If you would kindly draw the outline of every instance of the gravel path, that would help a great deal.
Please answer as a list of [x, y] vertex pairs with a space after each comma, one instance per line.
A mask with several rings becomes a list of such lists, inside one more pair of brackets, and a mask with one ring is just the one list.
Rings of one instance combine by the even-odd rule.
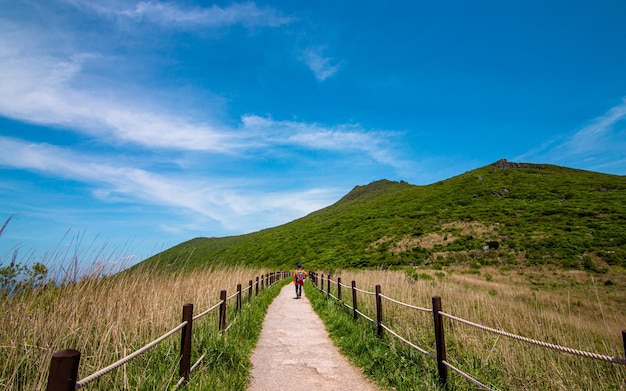
[[327, 391], [344, 390], [374, 391], [379, 389], [367, 380], [363, 374], [342, 355], [331, 341], [323, 323], [314, 311], [304, 292], [301, 299], [295, 299], [295, 289], [293, 283], [284, 287], [270, 306], [266, 315], [258, 344], [252, 356], [253, 370], [249, 391], [278, 391], [323, 390]]

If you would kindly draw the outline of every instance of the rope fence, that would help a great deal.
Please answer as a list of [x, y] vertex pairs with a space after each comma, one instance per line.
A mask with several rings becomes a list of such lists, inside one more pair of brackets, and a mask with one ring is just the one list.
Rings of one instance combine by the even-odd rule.
[[153, 341], [144, 346], [143, 347], [112, 364], [81, 380], [76, 383], [76, 388], [82, 387], [104, 375], [126, 363], [153, 347], [157, 345], [177, 332], [189, 323], [186, 321], [184, 321], [175, 328]]
[[466, 373], [455, 367], [446, 361], [444, 359], [443, 363], [447, 367], [451, 369], [458, 374], [470, 382], [482, 389], [488, 391], [494, 391], [489, 387], [483, 384]]
[[229, 301], [234, 298], [238, 296], [239, 293], [237, 291], [236, 293], [226, 298], [226, 301]]
[[206, 315], [222, 305], [223, 301], [222, 303], [221, 299], [218, 303], [201, 313], [197, 315], [196, 314], [193, 318], [194, 321], [205, 316]]
[[356, 309], [357, 314], [361, 315], [360, 316], [373, 323], [375, 323], [377, 322], [373, 319], [369, 317], [363, 313], [357, 310]]
[[412, 305], [398, 301], [394, 299], [388, 297], [380, 293], [380, 297], [397, 304], [406, 307], [425, 312], [431, 312], [432, 314], [432, 309], [424, 308]]
[[[492, 328], [443, 312], [441, 308], [441, 298], [437, 296], [432, 297], [432, 308], [425, 308], [405, 303], [382, 294], [380, 285], [376, 285], [375, 293], [357, 288], [354, 279], [350, 286], [342, 284], [339, 277], [336, 282], [337, 297], [331, 293], [331, 283], [330, 274], [326, 277], [327, 285], [327, 296], [339, 301], [347, 308], [352, 309], [355, 321], [360, 316], [376, 324], [378, 337], [383, 338], [383, 331], [387, 332], [400, 341], [423, 354], [437, 361], [439, 381], [443, 387], [447, 387], [448, 368], [481, 389], [486, 390], [491, 390], [491, 388], [447, 362], [443, 320], [445, 318], [492, 333], [510, 338], [541, 347], [590, 359], [594, 359], [616, 364], [626, 365], [626, 358], [612, 357], [600, 354], [578, 350], [525, 337], [504, 331]], [[413, 310], [432, 313], [435, 336], [435, 343], [436, 355], [430, 352], [407, 339], [383, 323], [382, 299]], [[375, 302], [376, 320], [358, 310], [358, 293], [375, 296]], [[312, 285], [324, 293], [324, 275], [318, 276], [316, 272], [310, 272]], [[342, 299], [341, 288], [351, 289], [352, 301], [351, 305]], [[626, 357], [626, 330], [623, 330], [622, 337]]]
[[416, 345], [401, 336], [385, 325], [383, 323], [382, 326], [386, 331], [390, 333], [398, 339], [413, 348], [433, 359], [436, 359], [436, 355], [431, 353]]
[[355, 289], [357, 292], [373, 296], [377, 295], [376, 294], [375, 292], [371, 292], [363, 290], [356, 288]]
[[528, 343], [562, 352], [580, 356], [583, 357], [619, 364], [626, 364], [626, 358], [610, 357], [605, 355], [573, 349], [521, 336], [475, 323], [440, 311], [439, 314], [448, 318], [467, 325], [486, 331], [521, 341]]
[[[192, 328], [193, 322], [218, 309], [219, 309], [218, 324], [218, 330], [224, 333], [234, 324], [234, 320], [226, 327], [226, 320], [227, 302], [236, 297], [237, 301], [236, 312], [240, 311], [242, 302], [242, 285], [238, 284], [235, 294], [227, 297], [227, 290], [220, 291], [220, 300], [216, 304], [199, 314], [193, 317], [193, 305], [189, 303], [183, 305], [183, 319], [181, 323], [171, 330], [144, 346], [112, 364], [82, 379], [77, 381], [81, 353], [73, 349], [61, 350], [53, 353], [50, 364], [47, 387], [47, 391], [68, 391], [83, 387], [134, 359], [177, 333], [181, 331], [181, 344], [179, 364], [179, 379], [175, 387], [179, 387], [189, 381], [190, 374], [201, 362], [205, 358], [205, 354], [201, 355], [194, 364], [190, 366], [191, 358]], [[247, 288], [250, 302], [252, 298], [253, 287], [256, 287], [256, 297], [259, 293], [259, 286], [263, 289], [269, 288], [284, 278], [290, 277], [291, 272], [272, 272], [256, 278], [256, 283], [250, 280]]]

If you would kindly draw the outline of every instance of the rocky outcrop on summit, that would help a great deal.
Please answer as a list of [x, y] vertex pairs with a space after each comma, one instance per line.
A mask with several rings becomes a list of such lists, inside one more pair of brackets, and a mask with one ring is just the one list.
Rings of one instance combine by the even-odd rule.
[[500, 160], [499, 160], [493, 164], [496, 169], [506, 169], [504, 170], [511, 168], [534, 168], [541, 169], [544, 167], [541, 165], [529, 163], [522, 163], [510, 162], [506, 159], [502, 159]]

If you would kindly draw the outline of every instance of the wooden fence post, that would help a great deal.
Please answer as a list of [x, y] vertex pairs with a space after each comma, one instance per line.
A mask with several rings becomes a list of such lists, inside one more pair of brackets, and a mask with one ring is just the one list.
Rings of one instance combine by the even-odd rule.
[[53, 353], [50, 364], [47, 387], [46, 391], [74, 391], [76, 388], [77, 377], [81, 353], [79, 351], [71, 349], [66, 349]]
[[327, 276], [327, 296], [330, 297], [331, 290], [330, 283], [331, 279], [331, 275], [329, 273]]
[[264, 284], [265, 276], [263, 273], [261, 276], [261, 290], [265, 289], [264, 288]]
[[358, 320], [357, 303], [357, 298], [356, 283], [353, 279], [351, 283], [352, 293], [353, 314], [354, 320]]
[[256, 290], [255, 296], [258, 296], [259, 292], [259, 278], [257, 275], [256, 279], [256, 283], [255, 285], [256, 287], [255, 292]]
[[624, 348], [625, 359], [626, 357], [626, 330], [622, 330], [622, 336]]
[[237, 284], [237, 302], [236, 304], [237, 308], [237, 312], [240, 312], [242, 307], [242, 286], [241, 284]]
[[382, 316], [382, 300], [380, 294], [381, 296], [381, 286], [376, 284], [375, 289], [375, 300], [376, 306], [377, 328], [377, 333], [378, 337], [382, 339], [383, 337]]
[[221, 302], [219, 312], [219, 320], [218, 329], [219, 331], [223, 331], [225, 329], [226, 325], [226, 320], [227, 298], [227, 291], [225, 290], [221, 290], [220, 295], [220, 300]]
[[339, 301], [342, 301], [341, 286], [341, 279], [339, 276], [337, 279], [337, 296]]
[[251, 280], [249, 280], [248, 297], [249, 304], [252, 300], [252, 295], [253, 285], [253, 281]]
[[324, 274], [321, 274], [321, 281], [320, 288], [321, 288], [320, 290], [323, 294], [324, 284]]
[[193, 304], [188, 303], [183, 305], [182, 320], [188, 323], [182, 328], [181, 335], [180, 361], [179, 376], [183, 378], [188, 382], [190, 374], [191, 356], [192, 331], [193, 317]]
[[441, 298], [435, 295], [432, 299], [432, 308], [434, 320], [434, 326], [436, 345], [437, 363], [440, 383], [445, 388], [447, 388], [447, 366], [442, 362], [446, 360], [446, 351], [443, 322], [443, 318], [439, 313], [442, 309]]

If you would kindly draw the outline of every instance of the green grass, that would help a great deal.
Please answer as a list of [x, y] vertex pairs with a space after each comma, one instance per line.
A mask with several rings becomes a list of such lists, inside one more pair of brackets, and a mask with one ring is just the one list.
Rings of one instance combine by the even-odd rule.
[[[0, 389], [15, 390], [46, 389], [51, 355], [56, 351], [71, 348], [81, 352], [78, 379], [83, 379], [139, 349], [177, 326], [181, 321], [181, 308], [184, 303], [193, 303], [196, 314], [216, 303], [221, 289], [228, 289], [231, 294], [238, 283], [243, 283], [265, 271], [236, 268], [225, 268], [171, 274], [154, 270], [139, 270], [110, 277], [92, 278], [57, 286], [48, 285], [0, 299], [0, 330]], [[242, 312], [236, 313], [236, 301], [233, 297], [228, 304], [227, 316], [228, 332], [218, 332], [218, 309], [193, 322], [192, 364], [204, 354], [205, 358], [193, 372], [186, 389], [246, 390], [251, 367], [250, 356], [260, 334], [263, 320], [268, 307], [283, 285], [291, 282], [288, 277], [269, 288], [259, 290], [259, 294], [250, 301], [246, 289], [243, 295]], [[101, 390], [140, 390], [171, 389], [178, 381], [181, 332], [177, 332], [170, 337], [127, 363], [86, 385], [84, 389]]]
[[[225, 332], [219, 332], [216, 327], [217, 319], [217, 311], [195, 321], [193, 327], [192, 357], [191, 365], [204, 354], [204, 358], [191, 374], [189, 382], [179, 389], [188, 390], [247, 390], [250, 371], [252, 367], [250, 357], [260, 335], [263, 320], [269, 306], [285, 284], [289, 283], [290, 279], [284, 279], [270, 288], [262, 291], [249, 304], [245, 298], [241, 313], [235, 314], [235, 305], [229, 304], [228, 312], [232, 318], [227, 321], [233, 325]], [[119, 389], [147, 390], [160, 389], [174, 389], [178, 381], [180, 338], [180, 332], [132, 361], [124, 367], [119, 368], [88, 384], [84, 389]]]
[[351, 311], [319, 291], [310, 284], [307, 284], [306, 294], [316, 312], [324, 322], [332, 340], [342, 353], [348, 357], [350, 361], [360, 368], [367, 377], [384, 389], [401, 391], [406, 390], [438, 390], [436, 362], [418, 352], [414, 352], [394, 341], [386, 338], [382, 340], [377, 337], [375, 326], [364, 318], [354, 321]]
[[[383, 294], [405, 303], [424, 308], [431, 308], [431, 298], [435, 295], [442, 297], [444, 312], [490, 327], [558, 345], [614, 357], [623, 357], [621, 333], [624, 323], [624, 279], [614, 274], [616, 286], [597, 283], [593, 276], [581, 271], [574, 273], [563, 271], [553, 275], [545, 270], [528, 271], [524, 274], [506, 273], [485, 266], [488, 272], [481, 275], [460, 273], [454, 269], [447, 268], [445, 277], [437, 277], [438, 270], [420, 268], [424, 274], [434, 275], [431, 279], [415, 278], [415, 273], [404, 270], [337, 270], [332, 278], [341, 277], [344, 282], [355, 280], [360, 288], [372, 292], [375, 285], [381, 285]], [[558, 352], [490, 333], [444, 318], [447, 361], [484, 384], [499, 390], [624, 390], [624, 366]], [[368, 375], [386, 389], [425, 390], [437, 384], [437, 369], [435, 360], [403, 344], [385, 330], [383, 340], [377, 339], [375, 325], [362, 318], [355, 322], [351, 310], [328, 296], [325, 283], [323, 294], [308, 285], [307, 294], [338, 347]], [[383, 299], [383, 317], [385, 325], [432, 354], [435, 350], [432, 313], [410, 310]], [[448, 374], [448, 390], [475, 390], [474, 385], [449, 369]], [[374, 319], [375, 311], [373, 296], [358, 294], [359, 310]], [[351, 303], [350, 292], [342, 291], [344, 299]], [[337, 284], [331, 284], [332, 295], [337, 296]], [[533, 283], [539, 279], [543, 282], [539, 285]]]
[[291, 279], [287, 278], [259, 294], [250, 305], [245, 306], [233, 325], [225, 334], [216, 337], [215, 332], [201, 334], [200, 349], [206, 354], [206, 358], [198, 368], [191, 374], [190, 381], [184, 389], [191, 390], [246, 390], [248, 386], [250, 373], [252, 366], [250, 359], [252, 353], [260, 336], [263, 320], [269, 306], [278, 294], [283, 286], [289, 283]]

